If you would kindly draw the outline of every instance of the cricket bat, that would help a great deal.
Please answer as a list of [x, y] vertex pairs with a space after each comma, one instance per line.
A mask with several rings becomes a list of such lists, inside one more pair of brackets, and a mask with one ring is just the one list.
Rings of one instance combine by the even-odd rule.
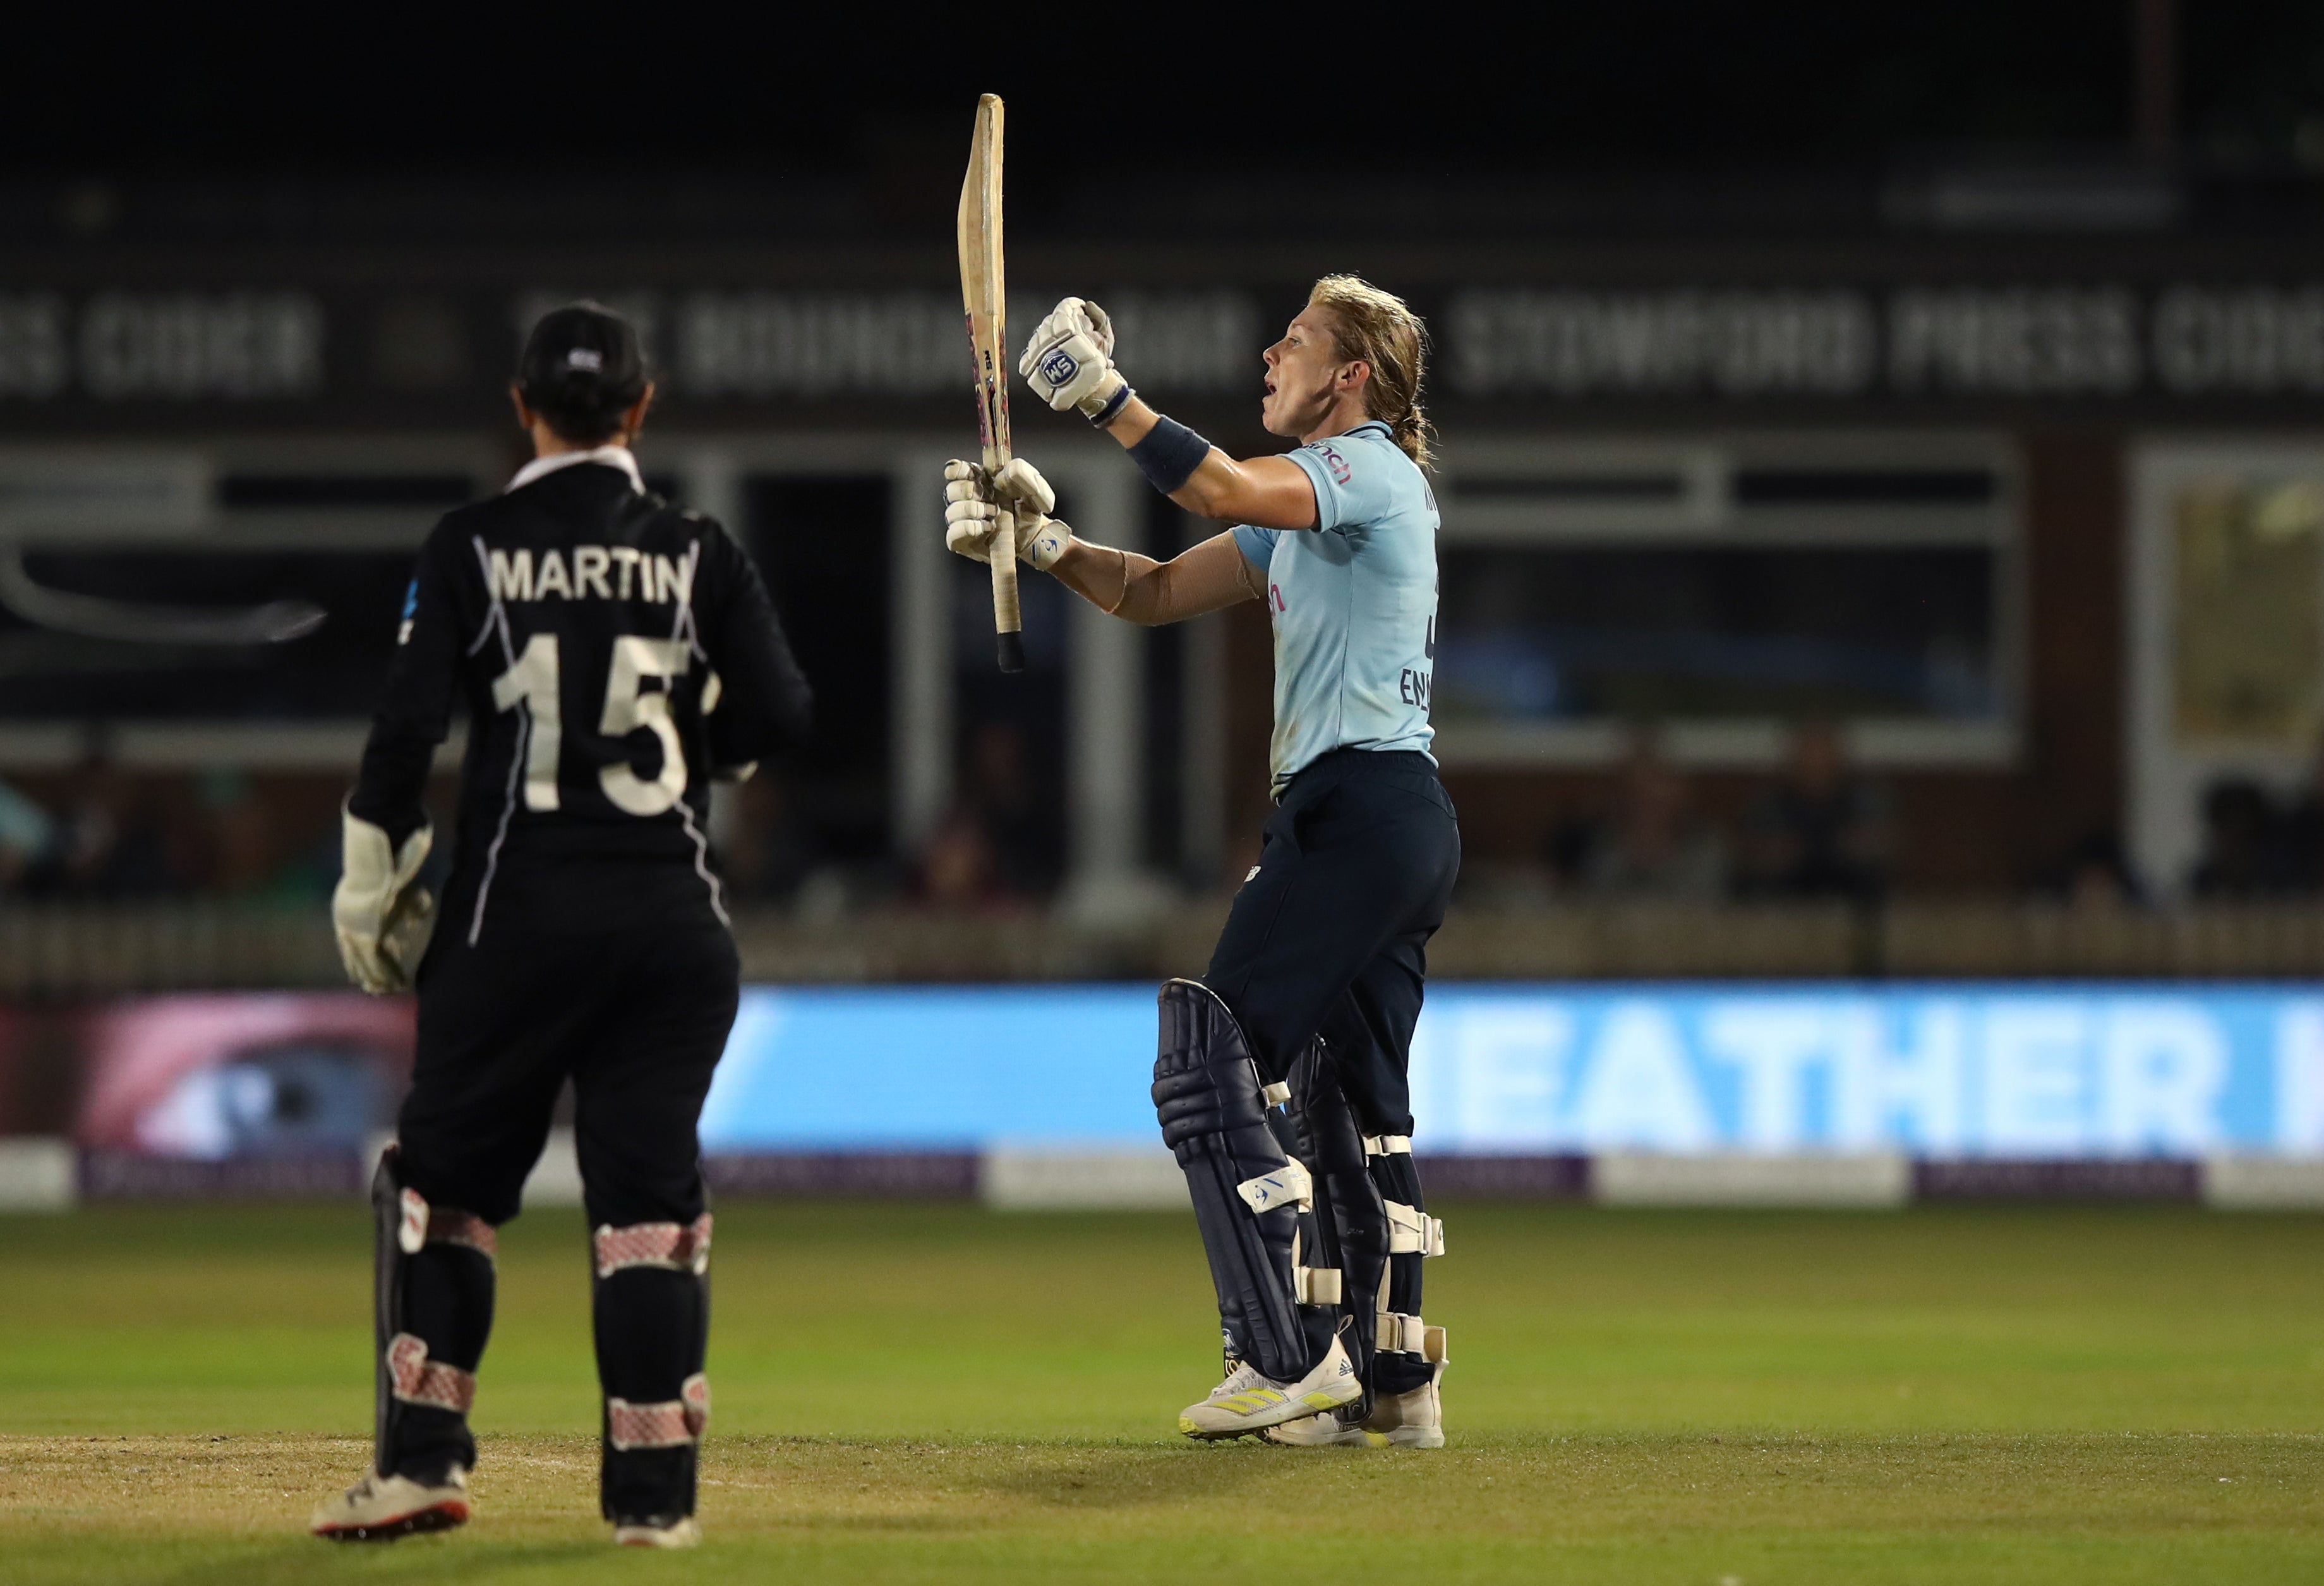
[[[1002, 208], [1003, 101], [995, 94], [980, 97], [969, 162], [957, 211], [958, 257], [968, 332], [973, 354], [982, 464], [988, 470], [999, 470], [1010, 458], [1005, 321], [1006, 293]], [[1025, 664], [1012, 519], [1003, 514], [990, 562], [1000, 671], [1011, 673], [1023, 672]]]

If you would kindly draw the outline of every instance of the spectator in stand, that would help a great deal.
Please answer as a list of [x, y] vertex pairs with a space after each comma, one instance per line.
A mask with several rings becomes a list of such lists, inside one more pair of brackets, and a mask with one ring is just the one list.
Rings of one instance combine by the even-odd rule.
[[69, 808], [59, 822], [51, 885], [68, 895], [120, 898], [154, 895], [172, 890], [176, 883], [168, 858], [166, 836], [160, 813], [148, 793], [121, 767], [100, 753], [93, 756], [83, 765]]
[[2262, 785], [2246, 778], [2230, 777], [2215, 782], [2205, 793], [2203, 802], [2204, 845], [2191, 878], [2191, 890], [2197, 897], [2210, 900], [2247, 900], [2284, 894], [2292, 877], [2286, 864], [2282, 830], [2275, 806]]
[[324, 827], [302, 828], [284, 807], [278, 789], [274, 797], [242, 770], [220, 767], [204, 774], [197, 785], [197, 801], [204, 818], [202, 835], [207, 860], [201, 870], [204, 890], [244, 903], [296, 907], [328, 899], [337, 872], [333, 841]]
[[42, 807], [8, 784], [0, 781], [0, 894], [20, 891], [38, 878], [40, 869], [51, 855], [55, 839], [55, 822]]
[[1614, 808], [1592, 834], [1579, 872], [1587, 890], [1607, 895], [1707, 902], [1720, 897], [1726, 888], [1728, 863], [1724, 842], [1717, 830], [1692, 812], [1689, 784], [1662, 756], [1655, 735], [1644, 728], [1635, 734], [1628, 755], [1616, 779]]
[[2310, 897], [2324, 893], [2324, 749], [2320, 751], [2310, 765], [2310, 778], [2282, 819], [2279, 849], [2284, 890]]
[[1739, 890], [1747, 896], [1877, 901], [1886, 888], [1888, 830], [1886, 802], [1877, 788], [1848, 772], [1839, 732], [1830, 722], [1810, 722], [1794, 730], [1783, 777], [1759, 798], [1747, 820]]
[[2144, 902], [2143, 892], [2130, 868], [2118, 834], [2109, 830], [2092, 832], [2072, 847], [2049, 889], [2069, 908], [2078, 913], [2103, 914], [2136, 906]]
[[962, 799], [964, 814], [980, 828], [991, 856], [998, 888], [1011, 897], [1029, 901], [1044, 901], [1056, 890], [1063, 871], [1062, 823], [1056, 819], [1055, 800], [1042, 800], [1036, 788], [1024, 732], [1012, 723], [991, 721], [979, 725], [971, 736]]
[[780, 774], [763, 766], [756, 775], [733, 789], [734, 814], [713, 838], [729, 890], [743, 902], [788, 904], [798, 896], [814, 862], [810, 838], [797, 812], [796, 803]]
[[982, 825], [967, 807], [956, 807], [939, 827], [923, 852], [918, 890], [921, 901], [939, 908], [956, 910], [989, 908], [1013, 901], [1006, 888], [1001, 886], [993, 847]]

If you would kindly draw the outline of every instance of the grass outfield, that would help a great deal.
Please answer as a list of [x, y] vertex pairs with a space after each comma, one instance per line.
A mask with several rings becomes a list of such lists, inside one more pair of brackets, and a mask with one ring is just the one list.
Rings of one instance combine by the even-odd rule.
[[300, 1534], [310, 1502], [359, 1471], [368, 1411], [368, 1233], [360, 1207], [115, 1209], [0, 1222], [0, 1582], [593, 1581], [601, 1580], [1315, 1581], [1523, 1580], [1626, 1582], [2282, 1581], [2324, 1580], [2324, 1220], [2150, 1208], [1923, 1209], [1902, 1214], [1671, 1213], [1474, 1205], [1450, 1208], [1451, 1257], [1431, 1264], [1429, 1318], [1451, 1328], [1447, 1450], [1438, 1453], [1190, 1446], [1171, 1427], [1216, 1365], [1192, 1222], [1168, 1216], [999, 1216], [962, 1206], [753, 1204], [720, 1210], [703, 1554], [616, 1554], [597, 1517], [583, 1226], [577, 1212], [535, 1212], [503, 1231], [500, 1322], [482, 1375], [477, 1521], [459, 1535], [332, 1549]]

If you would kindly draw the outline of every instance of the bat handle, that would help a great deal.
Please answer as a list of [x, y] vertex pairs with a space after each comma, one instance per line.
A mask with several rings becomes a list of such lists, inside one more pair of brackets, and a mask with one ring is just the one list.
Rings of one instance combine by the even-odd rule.
[[994, 537], [990, 559], [999, 670], [1004, 673], [1020, 673], [1026, 669], [1019, 587], [1019, 570], [1015, 555], [1016, 537], [1013, 515], [1003, 513], [999, 521], [999, 531]]

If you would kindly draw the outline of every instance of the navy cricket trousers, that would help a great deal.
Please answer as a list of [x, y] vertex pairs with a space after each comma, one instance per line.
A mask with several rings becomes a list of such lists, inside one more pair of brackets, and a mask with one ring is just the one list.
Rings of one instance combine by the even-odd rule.
[[1346, 1094], [1366, 1134], [1408, 1135], [1412, 1132], [1407, 1072], [1411, 1040], [1423, 1000], [1427, 942], [1442, 923], [1460, 864], [1457, 815], [1429, 757], [1417, 752], [1342, 749], [1321, 756], [1296, 774], [1266, 826], [1260, 862], [1236, 896], [1204, 979], [1237, 1016], [1265, 1080], [1282, 1081], [1314, 1036], [1323, 1035]]

